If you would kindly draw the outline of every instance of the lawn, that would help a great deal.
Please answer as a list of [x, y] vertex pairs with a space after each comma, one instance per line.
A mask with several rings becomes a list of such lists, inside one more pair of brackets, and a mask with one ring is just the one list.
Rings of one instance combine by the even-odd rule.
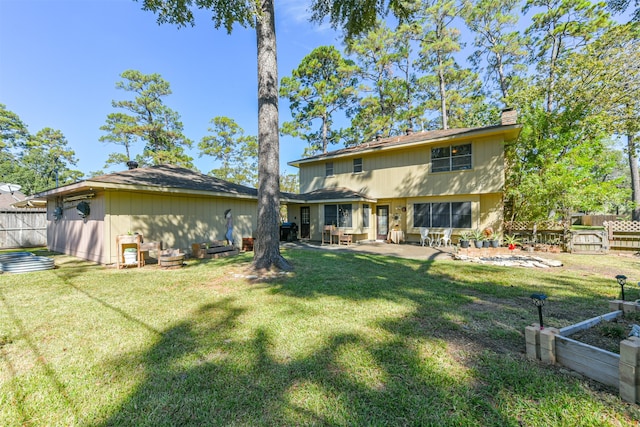
[[[294, 273], [254, 282], [243, 276], [252, 254], [217, 260], [190, 260], [184, 269], [163, 271], [155, 266], [121, 271], [54, 254], [58, 269], [33, 273], [0, 275], [0, 426], [351, 425], [494, 426], [638, 426], [640, 407], [620, 401], [617, 392], [558, 368], [525, 359], [524, 327], [537, 321], [537, 313], [528, 296], [541, 291], [550, 297], [544, 309], [546, 326], [562, 327], [608, 311], [608, 301], [620, 292], [613, 275], [626, 273], [631, 284], [640, 280], [638, 259], [609, 256], [559, 256], [568, 266], [558, 269], [536, 270], [490, 266], [451, 261], [412, 260], [351, 252], [288, 249], [282, 253], [296, 266]], [[627, 299], [637, 298], [638, 288], [628, 287]]]

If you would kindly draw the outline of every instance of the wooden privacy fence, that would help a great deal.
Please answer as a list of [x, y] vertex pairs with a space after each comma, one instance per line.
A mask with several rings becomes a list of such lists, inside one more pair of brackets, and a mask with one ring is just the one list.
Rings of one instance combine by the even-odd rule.
[[636, 252], [640, 251], [640, 221], [606, 221], [604, 224], [609, 249], [615, 251], [632, 251]]
[[542, 221], [538, 222], [520, 221], [510, 221], [505, 223], [504, 227], [507, 234], [514, 235], [520, 238], [523, 244], [529, 244], [533, 245], [538, 244], [564, 246], [566, 232], [569, 224], [561, 221]]
[[36, 210], [18, 210], [0, 211], [0, 248], [14, 248], [27, 247], [46, 246], [47, 242], [47, 236], [46, 229], [47, 223], [45, 210], [40, 209]]

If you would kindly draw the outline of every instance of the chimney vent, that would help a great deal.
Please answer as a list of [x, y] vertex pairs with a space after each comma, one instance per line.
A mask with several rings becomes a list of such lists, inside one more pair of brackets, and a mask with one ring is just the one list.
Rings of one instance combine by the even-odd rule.
[[127, 161], [126, 164], [129, 170], [135, 169], [138, 168], [138, 162], [134, 161]]
[[505, 126], [508, 125], [513, 125], [517, 123], [517, 112], [515, 109], [511, 108], [506, 108], [502, 110], [501, 121], [501, 125]]

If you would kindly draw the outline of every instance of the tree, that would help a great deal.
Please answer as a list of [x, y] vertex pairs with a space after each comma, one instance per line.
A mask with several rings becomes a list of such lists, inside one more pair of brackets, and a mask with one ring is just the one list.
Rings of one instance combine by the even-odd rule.
[[16, 152], [23, 148], [29, 136], [28, 128], [22, 121], [17, 114], [7, 109], [4, 104], [0, 104], [0, 180], [10, 182], [15, 181], [13, 176], [16, 171]]
[[[461, 69], [454, 59], [453, 54], [461, 50], [460, 31], [452, 26], [454, 19], [462, 14], [463, 5], [456, 0], [425, 0], [417, 3], [414, 13], [422, 27], [422, 35], [420, 41], [419, 68], [429, 74], [420, 79], [428, 95], [426, 101], [428, 109], [440, 110], [440, 127], [447, 130], [450, 126], [449, 121], [449, 113], [452, 108], [451, 103], [453, 96], [447, 91], [455, 84], [459, 85], [466, 82], [473, 84], [475, 79], [470, 70]], [[457, 92], [458, 103], [462, 108], [473, 101], [468, 97], [463, 95], [466, 90], [473, 92], [473, 88], [469, 87]]]
[[[608, 5], [609, 9], [616, 13], [624, 13], [629, 7], [632, 3], [632, 0], [609, 0]], [[640, 0], [633, 0], [633, 2], [635, 9], [631, 17], [631, 22], [640, 22]]]
[[346, 145], [352, 145], [371, 140], [377, 136], [390, 136], [412, 127], [412, 120], [420, 118], [423, 112], [415, 104], [416, 80], [413, 70], [411, 40], [416, 37], [414, 25], [401, 25], [396, 31], [392, 31], [384, 22], [378, 21], [375, 27], [367, 33], [353, 37], [347, 41], [347, 53], [354, 58], [357, 66], [356, 72], [362, 83], [360, 101], [347, 111], [348, 115], [352, 120]]
[[241, 0], [233, 2], [214, 0], [143, 0], [143, 9], [158, 13], [157, 23], [171, 23], [179, 26], [194, 25], [193, 7], [211, 10], [215, 28], [223, 26], [230, 34], [235, 22], [244, 27], [255, 27], [257, 42], [258, 88], [258, 143], [259, 147], [258, 168], [258, 200], [257, 233], [259, 237], [254, 248], [254, 269], [267, 269], [273, 266], [285, 270], [291, 270], [291, 265], [280, 255], [279, 244], [279, 137], [278, 112], [278, 88], [275, 21], [273, 0]]
[[[288, 270], [292, 267], [281, 255], [279, 249], [279, 137], [278, 114], [278, 88], [274, 0], [240, 0], [232, 2], [220, 0], [143, 0], [143, 9], [158, 13], [157, 23], [172, 23], [179, 26], [194, 25], [193, 7], [210, 10], [215, 27], [224, 26], [229, 34], [236, 22], [244, 27], [255, 27], [257, 42], [258, 92], [258, 139], [259, 143], [258, 192], [258, 222], [257, 233], [259, 237], [254, 248], [254, 268], [265, 269], [273, 266]], [[372, 26], [379, 12], [384, 10], [385, 0], [313, 0], [312, 8], [314, 12], [313, 19], [322, 21], [325, 16], [330, 16], [334, 25], [343, 24], [350, 35]], [[390, 0], [393, 9], [402, 9], [400, 0]]]
[[200, 156], [205, 155], [210, 156], [221, 162], [221, 167], [211, 170], [209, 174], [227, 181], [249, 186], [257, 186], [257, 172], [258, 144], [256, 136], [244, 135], [244, 131], [233, 119], [226, 117], [214, 117], [211, 121], [213, 127], [208, 129], [213, 135], [203, 137], [198, 146], [200, 150]]
[[526, 56], [525, 40], [518, 31], [508, 31], [516, 27], [518, 20], [518, 16], [515, 8], [520, 4], [520, 0], [478, 0], [473, 3], [469, 2], [466, 7], [465, 18], [468, 27], [475, 33], [474, 45], [476, 49], [469, 59], [478, 70], [482, 68], [483, 63], [488, 76], [495, 75], [495, 80], [503, 101], [509, 96], [511, 82], [518, 73], [524, 71], [523, 61]]
[[546, 102], [546, 111], [552, 111], [555, 107], [554, 103], [556, 92], [555, 85], [559, 63], [568, 53], [580, 49], [591, 39], [595, 37], [612, 24], [608, 15], [604, 10], [602, 3], [592, 3], [587, 0], [528, 0], [523, 10], [525, 12], [531, 9], [542, 8], [541, 12], [535, 14], [532, 18], [532, 23], [526, 32], [532, 37], [536, 48], [533, 52], [533, 59], [537, 61], [537, 66], [539, 73], [544, 79]]
[[566, 62], [567, 74], [567, 81], [563, 83], [564, 91], [570, 92], [574, 98], [582, 97], [594, 115], [611, 134], [620, 136], [626, 139], [626, 152], [628, 157], [632, 195], [632, 219], [640, 221], [640, 173], [638, 169], [638, 152], [637, 139], [640, 134], [640, 100], [638, 96], [640, 92], [640, 25], [632, 23], [613, 27], [588, 46], [583, 51], [572, 54]]
[[108, 133], [100, 137], [99, 140], [105, 143], [111, 143], [123, 146], [125, 153], [110, 153], [104, 167], [107, 168], [113, 165], [122, 165], [132, 160], [131, 152], [133, 145], [138, 138], [134, 130], [137, 125], [136, 119], [129, 115], [122, 113], [112, 113], [108, 115], [105, 125], [101, 126], [99, 129]]
[[[354, 75], [355, 67], [352, 61], [344, 59], [338, 50], [332, 46], [320, 46], [304, 57], [299, 66], [293, 70], [290, 77], [284, 77], [281, 81], [280, 96], [289, 99], [293, 120], [282, 124], [282, 133], [307, 140], [308, 146], [305, 155], [310, 155], [327, 152], [328, 145], [338, 143], [342, 137], [342, 130], [332, 130], [334, 114], [341, 110], [345, 111], [354, 102], [357, 91], [357, 80]], [[320, 121], [320, 126], [318, 130], [312, 131], [313, 121]]]
[[129, 113], [112, 113], [108, 115], [106, 122], [100, 129], [109, 133], [99, 139], [103, 142], [114, 143], [125, 147], [125, 154], [111, 154], [106, 163], [107, 165], [124, 160], [125, 162], [131, 159], [130, 150], [132, 144], [139, 139], [145, 142], [142, 154], [137, 156], [136, 160], [143, 165], [154, 165], [170, 163], [193, 169], [192, 158], [184, 153], [184, 147], [191, 147], [191, 141], [184, 136], [179, 114], [164, 105], [163, 98], [171, 94], [170, 85], [158, 74], [151, 74], [147, 75], [135, 70], [126, 70], [120, 75], [124, 80], [116, 83], [116, 88], [125, 90], [136, 95], [133, 100], [112, 101], [112, 107], [123, 109]]
[[61, 131], [48, 128], [44, 128], [26, 141], [24, 149], [18, 159], [19, 168], [16, 174], [17, 180], [25, 194], [30, 195], [61, 185], [72, 183], [82, 178], [82, 172], [69, 168], [77, 164], [75, 152], [69, 148], [68, 142]]

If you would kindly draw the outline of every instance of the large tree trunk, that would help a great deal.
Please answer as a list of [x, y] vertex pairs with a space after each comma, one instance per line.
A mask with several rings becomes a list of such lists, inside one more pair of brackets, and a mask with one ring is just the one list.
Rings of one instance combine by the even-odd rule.
[[640, 174], [638, 164], [637, 147], [633, 135], [627, 135], [628, 143], [628, 154], [631, 176], [632, 197], [632, 201], [634, 204], [632, 211], [632, 220], [636, 221], [640, 221]]
[[285, 270], [290, 270], [291, 266], [281, 255], [279, 249], [279, 135], [278, 112], [278, 85], [275, 22], [273, 0], [260, 0], [261, 13], [257, 19], [256, 27], [257, 43], [258, 81], [258, 133], [259, 149], [258, 172], [258, 209], [256, 242], [254, 248], [254, 269], [267, 269], [274, 267]]

